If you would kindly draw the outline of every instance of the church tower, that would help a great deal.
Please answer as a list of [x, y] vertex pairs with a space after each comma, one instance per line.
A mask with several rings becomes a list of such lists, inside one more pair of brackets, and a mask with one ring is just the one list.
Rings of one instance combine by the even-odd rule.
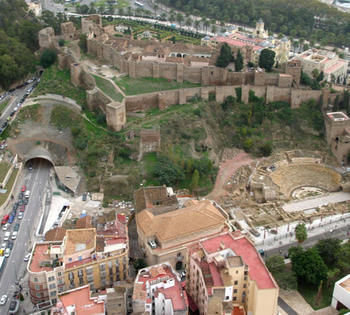
[[254, 34], [254, 37], [262, 39], [264, 39], [268, 38], [268, 30], [267, 32], [264, 28], [264, 23], [262, 19], [260, 18], [256, 24], [256, 27], [253, 34]]

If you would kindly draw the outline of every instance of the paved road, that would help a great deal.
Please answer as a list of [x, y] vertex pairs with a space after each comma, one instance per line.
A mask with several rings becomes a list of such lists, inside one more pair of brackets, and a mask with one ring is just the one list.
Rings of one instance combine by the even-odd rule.
[[[338, 229], [335, 229], [331, 232], [327, 232], [313, 236], [309, 237], [306, 241], [302, 243], [302, 247], [307, 248], [314, 246], [319, 240], [324, 239], [334, 238], [343, 239], [347, 239], [349, 238], [350, 228], [349, 226], [345, 226]], [[284, 255], [288, 253], [288, 249], [293, 246], [297, 246], [298, 244], [297, 242], [291, 243], [287, 245], [278, 246], [278, 241], [276, 241], [276, 248], [271, 249], [265, 251], [265, 258], [267, 258], [275, 254]]]
[[278, 297], [278, 305], [289, 315], [297, 315], [299, 314], [287, 304], [282, 298]]
[[[45, 188], [49, 177], [50, 167], [49, 163], [43, 160], [39, 160], [33, 163], [33, 171], [24, 170], [24, 176], [17, 187], [15, 197], [18, 195], [21, 185], [25, 183], [29, 191], [30, 189], [30, 197], [24, 213], [24, 218], [19, 221], [17, 217], [15, 222], [11, 224], [9, 231], [12, 231], [16, 222], [20, 222], [20, 227], [17, 238], [14, 242], [14, 246], [4, 268], [1, 273], [0, 284], [0, 296], [7, 294], [10, 300], [16, 288], [15, 282], [23, 277], [26, 269], [26, 264], [24, 261], [24, 256], [31, 250], [32, 244], [30, 240], [39, 223], [42, 200], [44, 194], [46, 190]], [[0, 308], [0, 314], [7, 314], [10, 302], [8, 301], [6, 305]], [[0, 236], [2, 240], [4, 232], [1, 229]]]

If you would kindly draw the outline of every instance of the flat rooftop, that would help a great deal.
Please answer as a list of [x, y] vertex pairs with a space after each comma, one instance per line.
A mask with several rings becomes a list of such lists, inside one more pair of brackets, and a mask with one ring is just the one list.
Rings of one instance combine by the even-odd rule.
[[50, 260], [50, 255], [49, 257], [48, 252], [50, 245], [51, 244], [36, 244], [32, 255], [29, 267], [30, 272], [36, 272], [51, 271], [53, 270], [52, 266], [41, 264], [41, 262], [48, 261]]
[[341, 112], [329, 112], [331, 113], [327, 113], [328, 118], [334, 121], [344, 121], [349, 119], [349, 118], [345, 113]]
[[94, 249], [96, 246], [96, 232], [95, 228], [90, 228], [88, 229], [68, 230], [67, 229], [66, 234], [65, 255], [71, 255], [78, 252], [83, 251], [90, 249]]
[[339, 285], [345, 289], [346, 290], [350, 292], [350, 278], [347, 279], [341, 283]]
[[259, 289], [277, 288], [271, 276], [261, 258], [259, 254], [256, 250], [252, 243], [245, 237], [234, 238], [231, 234], [228, 233], [223, 235], [212, 238], [201, 242], [202, 247], [204, 248], [207, 253], [211, 254], [222, 250], [223, 244], [226, 248], [230, 248], [237, 254], [235, 255], [241, 256], [244, 263], [248, 265], [249, 269], [249, 275], [251, 279], [255, 281]]

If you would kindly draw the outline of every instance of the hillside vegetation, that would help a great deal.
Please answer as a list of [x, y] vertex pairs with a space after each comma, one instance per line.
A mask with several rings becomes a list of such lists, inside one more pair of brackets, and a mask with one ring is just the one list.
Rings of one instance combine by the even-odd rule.
[[[317, 0], [297, 0], [293, 1], [287, 0], [208, 0], [161, 0], [162, 3], [173, 7], [186, 13], [226, 22], [239, 23], [245, 25], [255, 26], [256, 21], [260, 18], [264, 20], [266, 28], [273, 32], [286, 34], [295, 37], [319, 41], [322, 45], [331, 44], [339, 46], [343, 45], [347, 46], [350, 41], [350, 14], [344, 13]], [[314, 16], [320, 17], [320, 20], [315, 20]]]

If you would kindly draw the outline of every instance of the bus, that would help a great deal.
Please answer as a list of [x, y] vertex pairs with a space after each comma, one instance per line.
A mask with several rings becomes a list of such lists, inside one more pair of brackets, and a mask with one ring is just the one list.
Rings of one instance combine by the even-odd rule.
[[136, 5], [142, 8], [144, 7], [144, 4], [138, 1], [135, 1], [135, 5]]

